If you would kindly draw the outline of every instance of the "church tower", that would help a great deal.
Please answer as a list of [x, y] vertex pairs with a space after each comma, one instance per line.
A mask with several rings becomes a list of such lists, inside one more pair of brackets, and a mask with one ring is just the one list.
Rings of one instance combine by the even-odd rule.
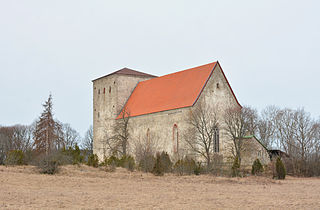
[[93, 153], [98, 155], [99, 160], [103, 160], [104, 156], [106, 153], [106, 139], [112, 135], [110, 132], [115, 122], [115, 119], [118, 115], [134, 89], [139, 82], [153, 78], [157, 77], [155, 76], [140, 72], [127, 68], [122, 69], [102, 77], [96, 79], [92, 81], [93, 83], [93, 136], [94, 140], [93, 147]]

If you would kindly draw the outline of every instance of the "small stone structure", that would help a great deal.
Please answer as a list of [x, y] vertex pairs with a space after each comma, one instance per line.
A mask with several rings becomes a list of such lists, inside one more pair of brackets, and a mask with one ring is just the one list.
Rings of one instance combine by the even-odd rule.
[[[125, 68], [97, 79], [93, 80], [93, 134], [94, 138], [93, 151], [102, 161], [105, 156], [109, 155], [106, 146], [106, 139], [112, 135], [113, 128], [121, 110], [125, 107], [131, 113], [129, 131], [130, 135], [129, 144], [129, 152], [134, 156], [134, 148], [135, 142], [147, 137], [152, 136], [157, 139], [159, 151], [166, 151], [174, 158], [190, 153], [185, 144], [183, 138], [183, 133], [187, 130], [189, 125], [187, 122], [190, 111], [202, 101], [218, 111], [219, 127], [219, 152], [225, 160], [231, 156], [229, 147], [231, 141], [225, 132], [223, 120], [224, 111], [228, 108], [233, 107], [241, 107], [236, 98], [223, 72], [219, 62], [212, 63], [159, 77]], [[268, 159], [263, 155], [267, 154], [255, 138], [246, 140], [253, 142], [253, 150], [244, 161], [249, 164], [261, 156], [262, 163], [267, 165]]]

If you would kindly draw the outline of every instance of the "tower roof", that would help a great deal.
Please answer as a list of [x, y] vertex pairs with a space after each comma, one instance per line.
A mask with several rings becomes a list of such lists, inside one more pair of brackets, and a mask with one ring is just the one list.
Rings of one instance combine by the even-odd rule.
[[156, 76], [149, 74], [141, 72], [131, 69], [124, 67], [126, 68], [123, 68], [119, 70], [114, 72], [98, 78], [93, 80], [92, 81], [92, 82], [105, 77], [116, 74], [129, 75], [144, 77], [156, 77]]

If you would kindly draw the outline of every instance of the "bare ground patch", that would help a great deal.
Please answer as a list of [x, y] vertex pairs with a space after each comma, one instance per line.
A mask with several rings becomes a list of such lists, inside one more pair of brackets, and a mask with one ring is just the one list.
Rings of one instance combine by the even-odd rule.
[[282, 181], [263, 177], [229, 178], [205, 175], [197, 176], [179, 176], [167, 174], [163, 177], [156, 177], [151, 174], [139, 172], [130, 172], [119, 167], [115, 172], [106, 172], [102, 169], [82, 166], [63, 166], [58, 175], [47, 175], [39, 174], [36, 168], [31, 166], [8, 167], [0, 166], [0, 209], [54, 209], [58, 208], [79, 209], [148, 209], [152, 208], [169, 209], [228, 209], [232, 208], [241, 209], [275, 209], [318, 209], [320, 205], [320, 178], [298, 178], [290, 177]]

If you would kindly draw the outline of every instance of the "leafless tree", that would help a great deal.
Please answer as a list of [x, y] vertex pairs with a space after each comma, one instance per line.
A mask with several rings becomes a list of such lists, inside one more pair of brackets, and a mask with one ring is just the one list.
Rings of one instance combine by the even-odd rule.
[[116, 121], [113, 127], [113, 134], [111, 137], [107, 138], [106, 144], [109, 150], [112, 154], [114, 153], [119, 154], [122, 156], [124, 156], [128, 154], [128, 146], [129, 142], [128, 142], [130, 134], [129, 133], [130, 112], [124, 108], [121, 112], [120, 114], [121, 118], [116, 120]]
[[65, 149], [66, 148], [73, 147], [80, 142], [80, 136], [78, 132], [74, 129], [72, 128], [70, 124], [66, 123], [60, 123], [62, 126], [62, 143]]
[[276, 125], [275, 120], [276, 122], [276, 117], [280, 109], [274, 106], [269, 106], [263, 110], [259, 119], [257, 127], [257, 136], [264, 145], [269, 149], [270, 149], [275, 146], [279, 148], [280, 148], [276, 141]]
[[218, 119], [216, 110], [203, 102], [201, 102], [190, 111], [188, 120], [189, 128], [184, 134], [184, 138], [186, 142], [188, 147], [195, 153], [203, 157], [206, 160], [207, 168], [208, 170], [211, 165], [211, 160], [215, 152], [219, 152], [219, 146], [218, 137], [219, 133], [218, 126]]
[[14, 126], [4, 127], [0, 127], [0, 165], [1, 163], [2, 165], [7, 153], [11, 150], [21, 150], [23, 153], [32, 149], [32, 139], [33, 127], [32, 125], [28, 126], [22, 125], [16, 125]]
[[141, 136], [135, 141], [134, 146], [134, 152], [136, 160], [143, 171], [147, 172], [151, 172], [153, 168], [155, 161], [154, 157], [156, 153], [156, 152], [160, 151], [161, 146], [159, 140], [158, 136], [153, 132], [149, 130], [147, 130], [146, 135]]
[[33, 134], [34, 136], [34, 146], [37, 153], [44, 153], [47, 155], [53, 150], [59, 149], [63, 147], [61, 139], [62, 133], [62, 129], [60, 124], [53, 119], [52, 106], [52, 97], [50, 93], [48, 100], [43, 104], [44, 110], [39, 118], [36, 123], [35, 129]]
[[319, 137], [318, 135], [320, 127], [316, 121], [312, 119], [310, 114], [304, 111], [304, 109], [290, 110], [292, 109], [283, 109], [278, 112], [276, 119], [276, 133], [280, 143], [281, 149], [283, 149], [289, 156], [287, 164], [288, 170], [295, 174], [305, 175], [309, 174], [308, 170], [312, 157], [317, 157], [317, 146], [319, 141]]
[[258, 113], [256, 109], [249, 106], [244, 106], [241, 110], [241, 112], [244, 117], [245, 123], [247, 126], [247, 134], [252, 135], [256, 135], [257, 133], [258, 127], [259, 117]]
[[85, 134], [85, 137], [84, 137], [82, 145], [83, 149], [85, 149], [90, 152], [91, 155], [93, 151], [93, 126], [91, 125], [88, 129]]
[[230, 147], [232, 153], [234, 157], [234, 158], [238, 158], [240, 165], [241, 163], [241, 154], [244, 148], [243, 146], [244, 144], [243, 138], [246, 134], [248, 130], [250, 121], [247, 117], [247, 112], [245, 106], [244, 108], [236, 107], [226, 109], [224, 117], [224, 122], [226, 127], [225, 129], [228, 136], [232, 139], [232, 143], [233, 143]]

